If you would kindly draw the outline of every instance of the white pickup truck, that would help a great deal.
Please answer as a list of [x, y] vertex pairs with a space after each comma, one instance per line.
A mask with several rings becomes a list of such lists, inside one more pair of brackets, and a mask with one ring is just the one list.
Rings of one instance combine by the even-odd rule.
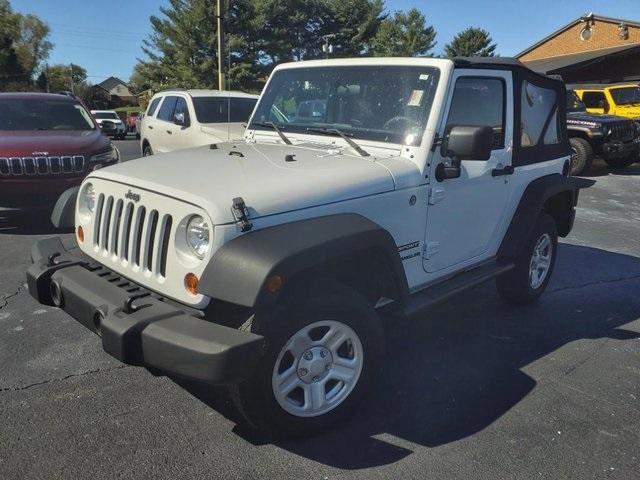
[[58, 238], [43, 240], [34, 246], [28, 277], [29, 292], [41, 303], [60, 307], [100, 337], [104, 350], [123, 362], [198, 381], [229, 385], [237, 405], [250, 423], [276, 434], [316, 432], [349, 413], [373, 386], [383, 367], [385, 338], [378, 311], [383, 305], [410, 316], [482, 282], [495, 278], [499, 294], [510, 303], [531, 303], [543, 293], [554, 270], [558, 236], [566, 236], [572, 228], [579, 189], [589, 182], [569, 176], [570, 150], [565, 124], [565, 87], [561, 81], [538, 75], [513, 59], [368, 58], [302, 62], [280, 65], [273, 72], [252, 115], [243, 140], [219, 143], [95, 170], [78, 189], [61, 196], [53, 215], [54, 225], [75, 225], [78, 248], [66, 250]]
[[155, 94], [152, 98], [146, 113], [142, 119], [138, 130], [141, 150], [144, 156], [226, 141], [242, 139], [246, 125], [259, 96], [241, 92], [210, 90], [168, 90]]

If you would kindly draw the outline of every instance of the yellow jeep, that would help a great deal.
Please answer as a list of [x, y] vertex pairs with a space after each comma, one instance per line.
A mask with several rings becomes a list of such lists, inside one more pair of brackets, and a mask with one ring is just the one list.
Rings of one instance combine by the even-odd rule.
[[640, 119], [640, 85], [636, 84], [620, 84], [618, 85], [582, 85], [573, 87], [578, 96], [586, 106], [588, 112], [598, 114], [607, 114], [621, 116], [634, 119]]

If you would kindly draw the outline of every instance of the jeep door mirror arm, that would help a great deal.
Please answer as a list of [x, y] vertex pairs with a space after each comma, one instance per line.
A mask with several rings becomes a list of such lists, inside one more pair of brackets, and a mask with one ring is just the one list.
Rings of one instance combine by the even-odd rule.
[[436, 166], [435, 177], [438, 182], [442, 182], [443, 180], [448, 179], [459, 178], [461, 175], [461, 161], [455, 156], [451, 158], [451, 165], [447, 165], [444, 163], [440, 163]]

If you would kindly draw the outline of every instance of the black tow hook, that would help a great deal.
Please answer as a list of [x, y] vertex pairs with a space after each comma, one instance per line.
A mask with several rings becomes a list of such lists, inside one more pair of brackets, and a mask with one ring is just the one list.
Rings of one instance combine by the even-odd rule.
[[149, 292], [145, 292], [129, 296], [125, 301], [122, 309], [125, 314], [129, 314], [133, 313], [141, 308], [141, 306], [135, 307], [132, 305], [135, 300], [149, 296], [150, 294]]

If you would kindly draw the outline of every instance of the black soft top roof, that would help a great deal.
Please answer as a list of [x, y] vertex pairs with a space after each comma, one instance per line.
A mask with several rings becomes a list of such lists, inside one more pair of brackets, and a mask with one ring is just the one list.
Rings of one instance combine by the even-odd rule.
[[476, 57], [456, 57], [452, 59], [456, 68], [486, 68], [493, 67], [513, 69], [514, 68], [527, 68], [524, 64], [517, 59], [512, 57], [482, 57], [478, 56]]
[[456, 57], [452, 59], [454, 63], [455, 68], [476, 69], [487, 69], [506, 70], [524, 72], [528, 74], [549, 80], [553, 80], [562, 83], [562, 79], [557, 76], [549, 76], [533, 71], [516, 58], [512, 57]]
[[[514, 139], [512, 165], [518, 166], [531, 164], [552, 159], [556, 159], [568, 156], [570, 151], [568, 140], [565, 129], [560, 128], [558, 142], [545, 145], [544, 140], [547, 130], [555, 118], [556, 125], [566, 125], [566, 92], [564, 82], [558, 76], [548, 76], [533, 71], [517, 59], [508, 57], [457, 57], [452, 60], [456, 69], [476, 69], [507, 70], [512, 72], [513, 82], [514, 110]], [[555, 105], [550, 110], [536, 144], [523, 146], [520, 140], [523, 134], [522, 108], [530, 101], [526, 89], [529, 84], [541, 88], [550, 89], [556, 91]]]

